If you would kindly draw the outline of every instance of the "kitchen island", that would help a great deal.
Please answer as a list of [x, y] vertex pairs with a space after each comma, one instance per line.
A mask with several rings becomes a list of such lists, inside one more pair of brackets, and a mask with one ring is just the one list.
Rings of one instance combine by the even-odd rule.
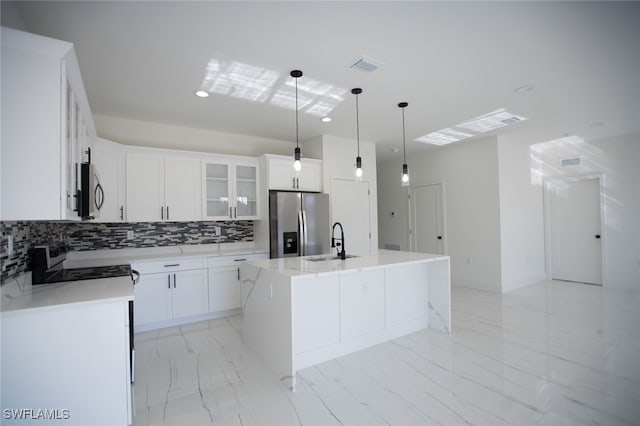
[[447, 333], [451, 331], [451, 308], [449, 256], [382, 250], [378, 250], [370, 254], [339, 260], [330, 255], [271, 259], [248, 262], [241, 266], [241, 280], [243, 288], [243, 340], [291, 389], [295, 391], [296, 371], [332, 359], [429, 327]]

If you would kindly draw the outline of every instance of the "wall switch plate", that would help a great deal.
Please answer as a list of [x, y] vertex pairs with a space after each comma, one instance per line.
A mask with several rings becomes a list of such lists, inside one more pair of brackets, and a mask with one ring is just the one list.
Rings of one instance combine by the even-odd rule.
[[127, 233], [127, 239], [133, 239], [134, 237], [134, 231], [132, 230], [128, 230]]
[[220, 236], [221, 234], [221, 227], [219, 226], [214, 226], [214, 235], [216, 236]]

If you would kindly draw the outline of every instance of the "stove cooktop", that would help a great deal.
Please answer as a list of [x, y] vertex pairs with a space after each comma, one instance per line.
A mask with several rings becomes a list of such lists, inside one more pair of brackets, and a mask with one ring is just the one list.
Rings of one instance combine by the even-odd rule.
[[131, 267], [128, 265], [118, 265], [94, 267], [63, 269], [46, 273], [46, 283], [55, 283], [69, 281], [73, 281], [95, 279], [117, 277], [128, 276], [132, 276]]

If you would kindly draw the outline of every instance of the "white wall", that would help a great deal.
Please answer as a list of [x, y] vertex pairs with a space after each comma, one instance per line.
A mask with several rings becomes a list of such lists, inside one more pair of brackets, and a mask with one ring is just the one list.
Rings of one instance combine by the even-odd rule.
[[[331, 196], [331, 183], [334, 178], [354, 179], [356, 151], [356, 141], [351, 139], [338, 138], [333, 136], [323, 135], [322, 140], [323, 180], [323, 192], [330, 194], [330, 203], [339, 202], [349, 202], [349, 200], [334, 200]], [[371, 245], [372, 249], [378, 247], [378, 193], [376, 156], [375, 145], [372, 143], [360, 141], [360, 155], [362, 159], [364, 175], [361, 180], [369, 182], [370, 197]]]
[[[604, 286], [640, 290], [640, 133], [590, 142], [564, 143], [560, 142], [535, 145], [531, 146], [531, 180], [540, 186], [543, 178], [558, 176], [567, 176], [594, 173], [600, 173], [604, 180], [605, 223], [602, 240], [605, 260], [605, 268], [603, 272]], [[581, 166], [560, 167], [561, 159], [580, 155]]]
[[[445, 210], [447, 229], [448, 254], [451, 258], [452, 284], [496, 292], [501, 292], [499, 187], [498, 180], [498, 144], [495, 136], [439, 148], [427, 153], [409, 156], [408, 163], [412, 185], [445, 182]], [[403, 200], [399, 176], [402, 163], [398, 160], [387, 160], [378, 165], [380, 204], [379, 228], [381, 237], [379, 247], [384, 247], [385, 242], [400, 243], [403, 249], [407, 249], [406, 227], [403, 238], [399, 237], [403, 224], [407, 219], [407, 204]], [[395, 211], [396, 215], [392, 217], [390, 211]]]
[[545, 279], [543, 196], [542, 187], [531, 181], [531, 163], [530, 146], [513, 136], [501, 136], [498, 140], [499, 190], [501, 254], [501, 265], [502, 291], [506, 292]]
[[[143, 146], [196, 151], [235, 155], [258, 156], [265, 153], [288, 155], [293, 155], [295, 141], [285, 141], [185, 127], [100, 115], [93, 115], [98, 135], [103, 138], [127, 145]], [[321, 151], [319, 142], [310, 142], [306, 144], [302, 144], [305, 156], [313, 158]]]

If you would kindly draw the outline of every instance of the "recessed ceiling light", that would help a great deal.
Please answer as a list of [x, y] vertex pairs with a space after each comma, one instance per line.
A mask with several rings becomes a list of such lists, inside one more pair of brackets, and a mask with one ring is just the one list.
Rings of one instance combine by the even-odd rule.
[[517, 93], [525, 93], [530, 91], [533, 90], [534, 85], [527, 84], [529, 85], [524, 85], [516, 88], [514, 91]]
[[328, 123], [332, 121], [332, 118], [328, 116], [325, 116], [321, 118], [321, 121], [324, 123]]
[[201, 90], [199, 90], [195, 92], [195, 95], [202, 98], [205, 98], [209, 96], [209, 93], [205, 91]]

